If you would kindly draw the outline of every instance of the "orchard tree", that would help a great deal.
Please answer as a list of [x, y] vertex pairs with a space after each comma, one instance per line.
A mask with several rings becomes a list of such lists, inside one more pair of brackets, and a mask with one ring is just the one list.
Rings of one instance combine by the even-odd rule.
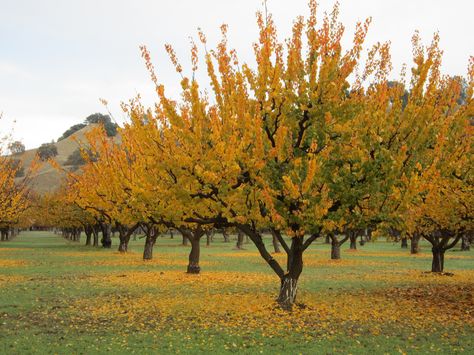
[[[421, 44], [417, 32], [413, 38], [415, 65], [413, 69], [410, 89], [407, 103], [400, 99], [384, 115], [388, 123], [385, 128], [390, 137], [388, 148], [393, 156], [392, 165], [394, 181], [392, 192], [384, 197], [385, 225], [406, 233], [414, 239], [415, 248], [420, 236], [431, 242], [433, 255], [432, 272], [442, 272], [444, 268], [444, 252], [456, 245], [462, 235], [473, 229], [473, 159], [472, 118], [474, 110], [473, 95], [474, 59], [470, 59], [467, 80], [468, 86], [462, 85], [465, 81], [441, 75], [441, 51], [438, 46], [439, 36], [435, 34], [432, 44], [425, 49]], [[401, 98], [401, 90], [397, 95]]]
[[15, 181], [18, 174], [23, 168], [21, 162], [17, 161], [13, 162], [11, 158], [2, 154], [2, 149], [6, 144], [7, 139], [0, 139], [0, 220], [1, 240], [8, 240], [9, 231], [13, 227], [18, 224], [24, 212], [28, 209], [29, 205], [28, 194], [29, 196], [29, 184], [31, 180], [31, 174], [35, 169], [37, 163], [33, 162], [29, 172], [19, 181]]
[[[359, 119], [365, 107], [364, 76], [352, 86], [348, 81], [358, 62], [370, 21], [358, 24], [352, 47], [346, 52], [342, 52], [341, 43], [344, 27], [338, 21], [338, 8], [325, 17], [319, 29], [316, 23], [316, 2], [310, 1], [311, 15], [307, 21], [300, 17], [295, 21], [292, 38], [287, 41], [285, 56], [284, 44], [278, 41], [275, 26], [270, 15], [258, 14], [257, 20], [260, 32], [259, 41], [254, 46], [257, 68], [239, 64], [235, 51], [228, 49], [226, 36], [227, 26], [222, 27], [223, 38], [215, 50], [205, 52], [205, 61], [213, 95], [212, 100], [201, 91], [195, 75], [198, 63], [197, 46], [192, 44], [193, 76], [186, 77], [171, 47], [166, 46], [172, 61], [181, 77], [182, 100], [179, 104], [166, 96], [164, 86], [159, 84], [147, 49], [142, 52], [155, 85], [159, 100], [154, 111], [148, 111], [147, 121], [155, 121], [155, 146], [163, 153], [162, 158], [171, 179], [179, 182], [180, 189], [187, 189], [177, 196], [187, 202], [181, 204], [184, 222], [205, 225], [236, 227], [253, 241], [260, 254], [280, 279], [281, 287], [278, 302], [289, 308], [296, 300], [297, 282], [303, 269], [303, 253], [321, 233], [342, 230], [349, 223], [343, 218], [347, 213], [340, 213], [337, 219], [329, 216], [342, 208], [346, 211], [350, 210], [349, 204], [331, 197], [330, 185], [326, 178], [332, 152], [346, 152], [338, 148], [341, 135], [349, 135], [350, 122]], [[372, 72], [379, 81], [383, 80], [387, 71], [387, 46], [379, 45], [374, 48], [364, 73], [367, 78]], [[268, 251], [263, 241], [261, 230], [270, 227], [287, 254], [287, 267], [281, 266]], [[139, 118], [144, 112], [132, 107], [131, 111]], [[199, 33], [200, 40], [206, 49], [206, 39], [203, 33]], [[162, 147], [158, 142], [162, 137], [166, 142]], [[288, 244], [284, 237], [284, 233], [291, 238]]]

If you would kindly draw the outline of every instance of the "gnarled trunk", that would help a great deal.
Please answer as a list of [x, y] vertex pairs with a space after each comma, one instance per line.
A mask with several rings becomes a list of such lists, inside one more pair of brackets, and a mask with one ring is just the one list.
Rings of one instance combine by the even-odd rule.
[[119, 246], [118, 250], [119, 252], [124, 253], [128, 251], [128, 246], [130, 239], [131, 235], [136, 231], [139, 226], [139, 223], [137, 223], [131, 227], [129, 228], [119, 223], [117, 223], [117, 227], [119, 234]]

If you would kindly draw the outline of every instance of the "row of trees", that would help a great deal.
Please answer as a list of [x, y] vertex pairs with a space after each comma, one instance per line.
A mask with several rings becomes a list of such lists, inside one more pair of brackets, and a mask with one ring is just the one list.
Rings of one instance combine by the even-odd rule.
[[[10, 149], [18, 145], [12, 144], [9, 137], [0, 137], [0, 241], [8, 240], [17, 235], [19, 226], [29, 205], [29, 191], [28, 186], [31, 179], [31, 173], [25, 174], [23, 167], [20, 161], [12, 158], [6, 155], [6, 148]], [[24, 176], [21, 182], [17, 182], [16, 178], [20, 176]], [[33, 163], [31, 172], [35, 170], [35, 164]], [[0, 124], [2, 123], [0, 114]]]
[[[290, 39], [280, 42], [271, 14], [257, 13], [259, 38], [253, 46], [256, 66], [240, 63], [236, 51], [228, 47], [226, 26], [222, 26], [222, 39], [214, 50], [209, 49], [204, 33], [198, 32], [203, 57], [194, 41], [191, 46], [191, 70], [187, 75], [170, 45], [166, 49], [179, 76], [182, 92], [178, 102], [169, 97], [154, 68], [149, 51], [142, 46], [142, 55], [156, 89], [157, 101], [153, 108], [145, 108], [137, 96], [122, 107], [131, 119], [119, 130], [120, 142], [113, 141], [100, 129], [90, 132], [83, 156], [87, 163], [80, 172], [70, 173], [61, 201], [76, 211], [83, 227], [102, 226], [104, 247], [111, 247], [110, 228], [115, 225], [120, 235], [120, 250], [125, 252], [132, 232], [140, 224], [146, 233], [146, 248], [151, 249], [159, 234], [171, 228], [180, 231], [191, 243], [188, 272], [199, 272], [199, 242], [208, 230], [219, 228], [234, 228], [249, 237], [280, 281], [279, 303], [290, 308], [296, 298], [298, 280], [303, 270], [303, 254], [316, 239], [325, 236], [331, 240], [336, 254], [344, 239], [354, 239], [366, 230], [374, 230], [373, 235], [394, 233], [415, 240], [423, 237], [432, 244], [432, 272], [443, 272], [444, 253], [473, 229], [473, 118], [474, 58], [470, 59], [466, 79], [441, 75], [441, 52], [437, 33], [428, 47], [423, 46], [417, 33], [413, 37], [413, 65], [409, 84], [403, 71], [399, 82], [389, 81], [391, 65], [388, 43], [379, 43], [370, 48], [364, 65], [360, 59], [370, 20], [357, 24], [352, 45], [344, 52], [341, 43], [345, 27], [338, 21], [338, 6], [319, 23], [316, 17], [316, 1], [310, 0], [310, 18], [297, 17]], [[281, 266], [263, 242], [262, 230], [271, 231], [287, 255], [287, 263]], [[198, 82], [196, 74], [202, 58], [209, 82]]]

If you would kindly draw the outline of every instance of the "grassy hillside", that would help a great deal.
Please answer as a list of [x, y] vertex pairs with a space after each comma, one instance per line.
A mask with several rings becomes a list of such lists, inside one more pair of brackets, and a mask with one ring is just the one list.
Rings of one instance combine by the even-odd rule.
[[[45, 162], [41, 166], [33, 176], [32, 187], [34, 191], [39, 193], [52, 192], [58, 188], [63, 180], [64, 174]], [[72, 167], [64, 165], [68, 158], [79, 146], [79, 142], [86, 142], [85, 134], [92, 129], [95, 125], [89, 125], [73, 134], [67, 138], [56, 143], [55, 144], [59, 154], [53, 159], [62, 166], [68, 169]], [[31, 164], [36, 156], [38, 149], [30, 149], [21, 154], [14, 155], [14, 159], [20, 160], [25, 168], [25, 173], [30, 168]]]

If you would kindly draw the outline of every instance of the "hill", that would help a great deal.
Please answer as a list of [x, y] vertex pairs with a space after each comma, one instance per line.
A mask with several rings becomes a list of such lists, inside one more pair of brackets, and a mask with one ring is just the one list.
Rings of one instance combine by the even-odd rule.
[[[64, 178], [65, 173], [62, 173], [45, 161], [34, 174], [32, 177], [32, 184], [31, 188], [38, 193], [43, 193], [52, 192], [59, 188]], [[81, 129], [65, 139], [55, 143], [58, 153], [58, 154], [54, 159], [59, 165], [69, 170], [74, 167], [66, 165], [66, 161], [71, 154], [78, 149], [80, 142], [86, 142], [86, 133], [91, 130], [96, 125], [92, 124]], [[32, 163], [37, 154], [38, 148], [34, 149], [31, 149], [19, 154], [14, 155], [13, 158], [21, 161], [23, 166], [24, 166], [25, 172], [29, 170]]]

